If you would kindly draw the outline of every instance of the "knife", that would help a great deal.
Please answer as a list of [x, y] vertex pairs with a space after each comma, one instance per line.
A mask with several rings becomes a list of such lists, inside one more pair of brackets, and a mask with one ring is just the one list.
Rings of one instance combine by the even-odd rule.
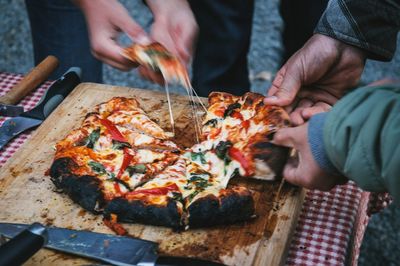
[[0, 116], [16, 116], [24, 112], [23, 107], [14, 105], [18, 102], [30, 92], [47, 79], [47, 78], [57, 67], [59, 63], [58, 59], [53, 56], [47, 56], [44, 60], [35, 67], [16, 85], [8, 92], [4, 95], [0, 97]]
[[72, 67], [60, 78], [54, 83], [53, 83], [42, 97], [39, 103], [31, 110], [23, 113], [16, 117], [6, 120], [0, 128], [0, 150], [4, 147], [7, 142], [22, 132], [33, 127], [39, 126], [64, 99], [80, 82], [81, 70], [79, 67]]
[[7, 223], [0, 223], [0, 233], [11, 240], [0, 246], [0, 265], [12, 265], [21, 264], [25, 261], [43, 246], [47, 248], [96, 260], [114, 265], [127, 266], [133, 265], [144, 266], [188, 265], [193, 266], [220, 266], [224, 264], [192, 258], [165, 256], [157, 256], [158, 243], [136, 238], [112, 235], [79, 230], [75, 230], [53, 227], [45, 227], [39, 223], [35, 223], [31, 225]]

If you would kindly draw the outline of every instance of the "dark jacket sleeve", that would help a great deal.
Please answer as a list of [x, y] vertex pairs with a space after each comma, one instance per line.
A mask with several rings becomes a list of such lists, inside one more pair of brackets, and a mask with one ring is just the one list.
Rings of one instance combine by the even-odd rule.
[[[400, 206], [400, 84], [396, 86], [362, 87], [350, 93], [337, 102], [330, 112], [311, 119], [309, 126], [309, 142], [315, 158], [326, 171], [333, 168], [357, 183], [357, 185], [366, 190], [379, 192], [388, 191], [393, 197], [396, 203]], [[323, 140], [323, 147], [314, 144], [310, 139], [318, 130], [322, 130]], [[315, 157], [315, 152], [319, 148], [319, 157]], [[329, 167], [326, 167], [326, 160], [329, 160]], [[317, 122], [324, 118], [323, 124]], [[326, 159], [321, 160], [321, 153]]]
[[323, 34], [360, 48], [367, 52], [369, 58], [377, 60], [390, 61], [392, 58], [396, 49], [397, 34], [400, 29], [400, 0], [331, 0], [328, 5], [315, 30], [315, 33]]

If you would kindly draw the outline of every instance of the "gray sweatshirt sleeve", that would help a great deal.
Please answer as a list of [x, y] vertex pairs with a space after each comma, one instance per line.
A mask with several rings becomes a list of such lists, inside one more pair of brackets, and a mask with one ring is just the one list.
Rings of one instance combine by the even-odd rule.
[[323, 34], [360, 48], [367, 52], [369, 58], [384, 61], [390, 61], [394, 54], [396, 48], [397, 34], [400, 29], [400, 0], [330, 0], [328, 5], [315, 30], [315, 33]]

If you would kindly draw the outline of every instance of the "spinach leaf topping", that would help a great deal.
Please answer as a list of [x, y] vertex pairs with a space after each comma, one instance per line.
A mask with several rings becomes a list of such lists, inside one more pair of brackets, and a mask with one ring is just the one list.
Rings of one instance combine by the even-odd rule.
[[88, 138], [88, 144], [86, 146], [89, 148], [93, 149], [93, 148], [95, 144], [98, 140], [100, 136], [100, 128], [99, 128], [95, 130], [91, 132], [91, 133]]
[[88, 164], [94, 172], [99, 173], [97, 174], [102, 175], [107, 174], [111, 180], [115, 178], [115, 174], [111, 172], [107, 172], [104, 166], [100, 163], [94, 161], [90, 161]]
[[208, 185], [208, 180], [205, 179], [200, 176], [198, 176], [194, 175], [196, 176], [191, 176], [188, 182], [193, 183], [195, 185], [196, 189], [203, 189], [211, 185], [209, 183]]
[[205, 176], [209, 177], [209, 174], [201, 173], [192, 173], [190, 179], [189, 177], [188, 184], [183, 188], [188, 190], [193, 188], [196, 190], [190, 194], [187, 198], [188, 198], [190, 202], [196, 195], [203, 191], [208, 187], [211, 186], [211, 185], [208, 180], [209, 179], [205, 179]]
[[218, 121], [215, 117], [214, 119], [211, 119], [207, 121], [204, 125], [204, 126], [208, 126], [209, 125], [213, 127], [216, 127], [217, 123], [218, 125]]
[[126, 147], [127, 148], [131, 148], [131, 145], [127, 142], [123, 142], [116, 140], [113, 139], [112, 142], [112, 148], [114, 149], [118, 149], [118, 150], [122, 149]]
[[107, 172], [104, 166], [100, 163], [94, 161], [90, 161], [88, 164], [94, 172], [95, 172], [99, 174], [106, 174]]
[[100, 136], [100, 128], [99, 128], [95, 130], [94, 130], [86, 137], [79, 141], [74, 145], [79, 146], [86, 146], [92, 150], [95, 144], [98, 140]]
[[241, 104], [239, 103], [232, 103], [234, 104], [230, 104], [227, 108], [224, 113], [224, 118], [226, 118], [226, 117], [231, 115], [234, 110], [234, 109], [241, 108]]
[[142, 173], [142, 174], [146, 172], [147, 168], [146, 168], [145, 164], [137, 164], [133, 166], [128, 166], [126, 169], [127, 172], [128, 170], [129, 176], [131, 176], [136, 173]]
[[208, 162], [205, 160], [205, 156], [204, 153], [200, 152], [191, 152], [191, 158], [193, 161], [200, 160], [200, 161], [202, 164], [206, 164]]
[[217, 157], [223, 160], [227, 159], [228, 155], [227, 153], [228, 153], [229, 148], [233, 146], [232, 144], [233, 143], [228, 140], [229, 141], [220, 141], [217, 145], [215, 149], [215, 150]]
[[178, 201], [183, 202], [183, 198], [181, 193], [176, 192], [172, 192], [173, 197], [171, 198], [174, 200]]

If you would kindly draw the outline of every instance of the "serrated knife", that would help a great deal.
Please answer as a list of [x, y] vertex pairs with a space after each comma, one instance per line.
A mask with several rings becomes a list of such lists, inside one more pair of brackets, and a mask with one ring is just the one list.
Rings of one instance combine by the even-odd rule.
[[192, 266], [221, 266], [222, 264], [198, 259], [181, 257], [161, 256], [157, 256], [158, 243], [136, 238], [112, 235], [79, 230], [75, 230], [53, 227], [46, 227], [38, 223], [30, 225], [7, 223], [0, 223], [0, 233], [11, 240], [0, 246], [0, 265], [17, 265], [23, 263], [39, 250], [43, 245], [47, 248], [96, 260], [114, 265], [127, 266], [137, 265], [140, 266], [159, 266], [174, 265], [179, 266], [183, 265]]
[[52, 84], [43, 96], [38, 104], [31, 110], [23, 113], [16, 117], [6, 120], [0, 128], [0, 150], [14, 137], [26, 130], [40, 125], [50, 114], [65, 98], [80, 82], [81, 69], [77, 67], [72, 67], [60, 78]]

